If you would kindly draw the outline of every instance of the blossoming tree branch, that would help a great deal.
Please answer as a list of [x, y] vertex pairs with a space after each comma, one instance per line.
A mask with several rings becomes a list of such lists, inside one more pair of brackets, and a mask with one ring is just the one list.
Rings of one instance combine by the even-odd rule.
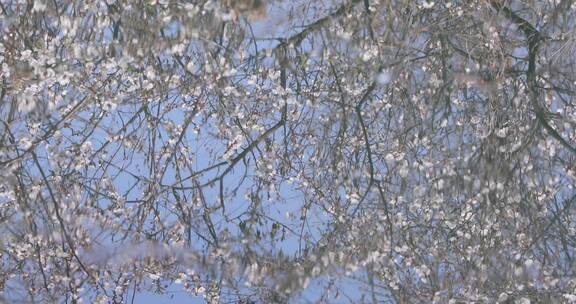
[[169, 299], [175, 292], [210, 303], [575, 303], [576, 299], [576, 8], [572, 1], [477, 0], [473, 1], [371, 0], [51, 0], [0, 0], [0, 303], [138, 303], [144, 294], [157, 293]]

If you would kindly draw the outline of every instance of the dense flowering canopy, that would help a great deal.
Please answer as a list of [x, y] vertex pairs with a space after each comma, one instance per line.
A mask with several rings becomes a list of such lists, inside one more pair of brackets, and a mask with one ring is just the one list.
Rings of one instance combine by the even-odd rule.
[[188, 0], [0, 0], [0, 63], [1, 67], [0, 128], [0, 294], [5, 301], [124, 303], [145, 290], [164, 293], [176, 286], [211, 303], [347, 302], [394, 303], [568, 303], [576, 301], [576, 103], [576, 9], [570, 0], [496, 0], [436, 1], [392, 0]]

